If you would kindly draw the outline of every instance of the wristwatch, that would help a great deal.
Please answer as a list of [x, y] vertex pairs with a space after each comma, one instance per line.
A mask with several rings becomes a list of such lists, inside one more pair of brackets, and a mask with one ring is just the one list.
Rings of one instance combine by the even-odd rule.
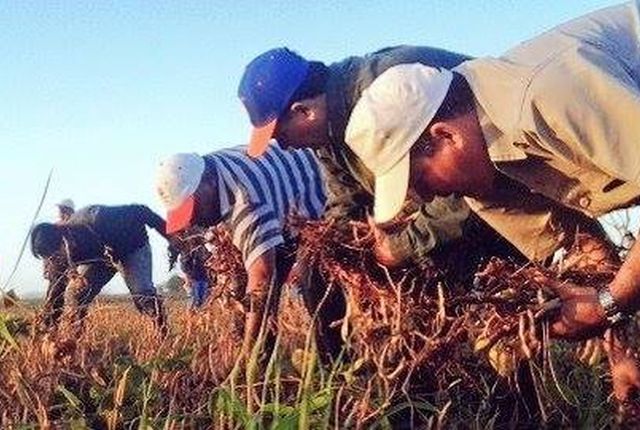
[[624, 321], [629, 317], [622, 313], [618, 307], [608, 287], [604, 287], [598, 291], [598, 300], [600, 304], [604, 309], [606, 318], [608, 323], [612, 326]]

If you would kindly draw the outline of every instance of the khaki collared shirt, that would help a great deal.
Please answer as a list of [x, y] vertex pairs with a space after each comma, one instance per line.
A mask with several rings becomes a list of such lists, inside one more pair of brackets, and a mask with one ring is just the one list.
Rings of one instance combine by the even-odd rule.
[[518, 46], [501, 57], [472, 60], [456, 69], [466, 77], [476, 97], [478, 118], [487, 143], [490, 157], [501, 172], [510, 179], [525, 186], [526, 190], [515, 193], [511, 186], [498, 187], [496, 196], [490, 200], [467, 199], [473, 210], [509, 239], [530, 258], [544, 258], [556, 249], [566, 235], [568, 226], [559, 227], [562, 207], [577, 210], [593, 218], [634, 204], [640, 196], [640, 8], [637, 1], [595, 12], [562, 25]]

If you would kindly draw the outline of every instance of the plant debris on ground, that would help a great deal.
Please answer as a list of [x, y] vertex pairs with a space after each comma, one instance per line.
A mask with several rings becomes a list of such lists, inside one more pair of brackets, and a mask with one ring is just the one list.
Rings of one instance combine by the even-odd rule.
[[[600, 428], [615, 425], [616, 416], [606, 364], [599, 343], [567, 344], [549, 339], [547, 321], [558, 306], [553, 284], [564, 282], [593, 285], [611, 278], [613, 272], [556, 271], [499, 256], [470, 239], [442, 252], [429, 264], [391, 270], [377, 264], [372, 252], [373, 238], [367, 226], [358, 223], [339, 230], [329, 222], [299, 222], [297, 263], [282, 290], [278, 318], [268, 326], [278, 332], [274, 352], [260, 361], [255, 370], [237, 367], [245, 310], [242, 298], [246, 277], [241, 260], [224, 229], [217, 228], [210, 239], [213, 252], [207, 263], [213, 283], [209, 301], [202, 310], [188, 310], [183, 302], [167, 300], [171, 330], [163, 339], [150, 322], [126, 302], [102, 300], [92, 306], [79, 331], [62, 326], [58, 331], [44, 334], [34, 331], [35, 311], [19, 304], [3, 311], [0, 321], [0, 427], [5, 428], [122, 428], [407, 428], [411, 426], [465, 428], [565, 426]], [[204, 246], [199, 238], [191, 246]]]

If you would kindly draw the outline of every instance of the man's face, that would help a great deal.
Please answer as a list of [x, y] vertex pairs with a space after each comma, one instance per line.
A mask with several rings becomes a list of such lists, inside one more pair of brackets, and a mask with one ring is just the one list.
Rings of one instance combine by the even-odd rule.
[[326, 100], [324, 94], [311, 99], [307, 99], [293, 103], [285, 113], [280, 118], [273, 137], [279, 142], [280, 146], [286, 149], [317, 148], [326, 145], [329, 140], [327, 115]]
[[202, 181], [195, 193], [195, 197], [196, 201], [195, 206], [195, 212], [193, 217], [192, 224], [208, 227], [213, 226], [219, 223], [221, 217], [219, 199], [216, 186], [206, 181]]
[[496, 171], [487, 154], [483, 136], [479, 128], [453, 127], [438, 133], [431, 133], [425, 132], [413, 147], [411, 157], [410, 185], [413, 191], [426, 201], [431, 201], [434, 196], [445, 196], [453, 194], [479, 197], [490, 192], [493, 186], [493, 180]]
[[429, 149], [425, 148], [414, 152], [411, 158], [410, 182], [412, 190], [424, 201], [429, 201], [433, 200], [434, 196], [446, 196], [455, 193], [465, 193], [462, 184], [464, 177], [461, 173], [459, 167], [462, 163], [458, 154], [451, 150], [451, 148], [432, 141]]

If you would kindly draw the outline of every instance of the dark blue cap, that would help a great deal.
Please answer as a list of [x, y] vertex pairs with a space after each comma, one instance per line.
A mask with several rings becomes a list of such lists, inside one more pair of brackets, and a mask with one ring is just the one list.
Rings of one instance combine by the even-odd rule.
[[309, 69], [309, 62], [296, 53], [286, 48], [277, 48], [268, 51], [258, 56], [247, 65], [238, 89], [238, 95], [248, 112], [253, 127], [262, 127], [277, 119], [284, 111], [290, 103], [290, 99], [306, 77]]

